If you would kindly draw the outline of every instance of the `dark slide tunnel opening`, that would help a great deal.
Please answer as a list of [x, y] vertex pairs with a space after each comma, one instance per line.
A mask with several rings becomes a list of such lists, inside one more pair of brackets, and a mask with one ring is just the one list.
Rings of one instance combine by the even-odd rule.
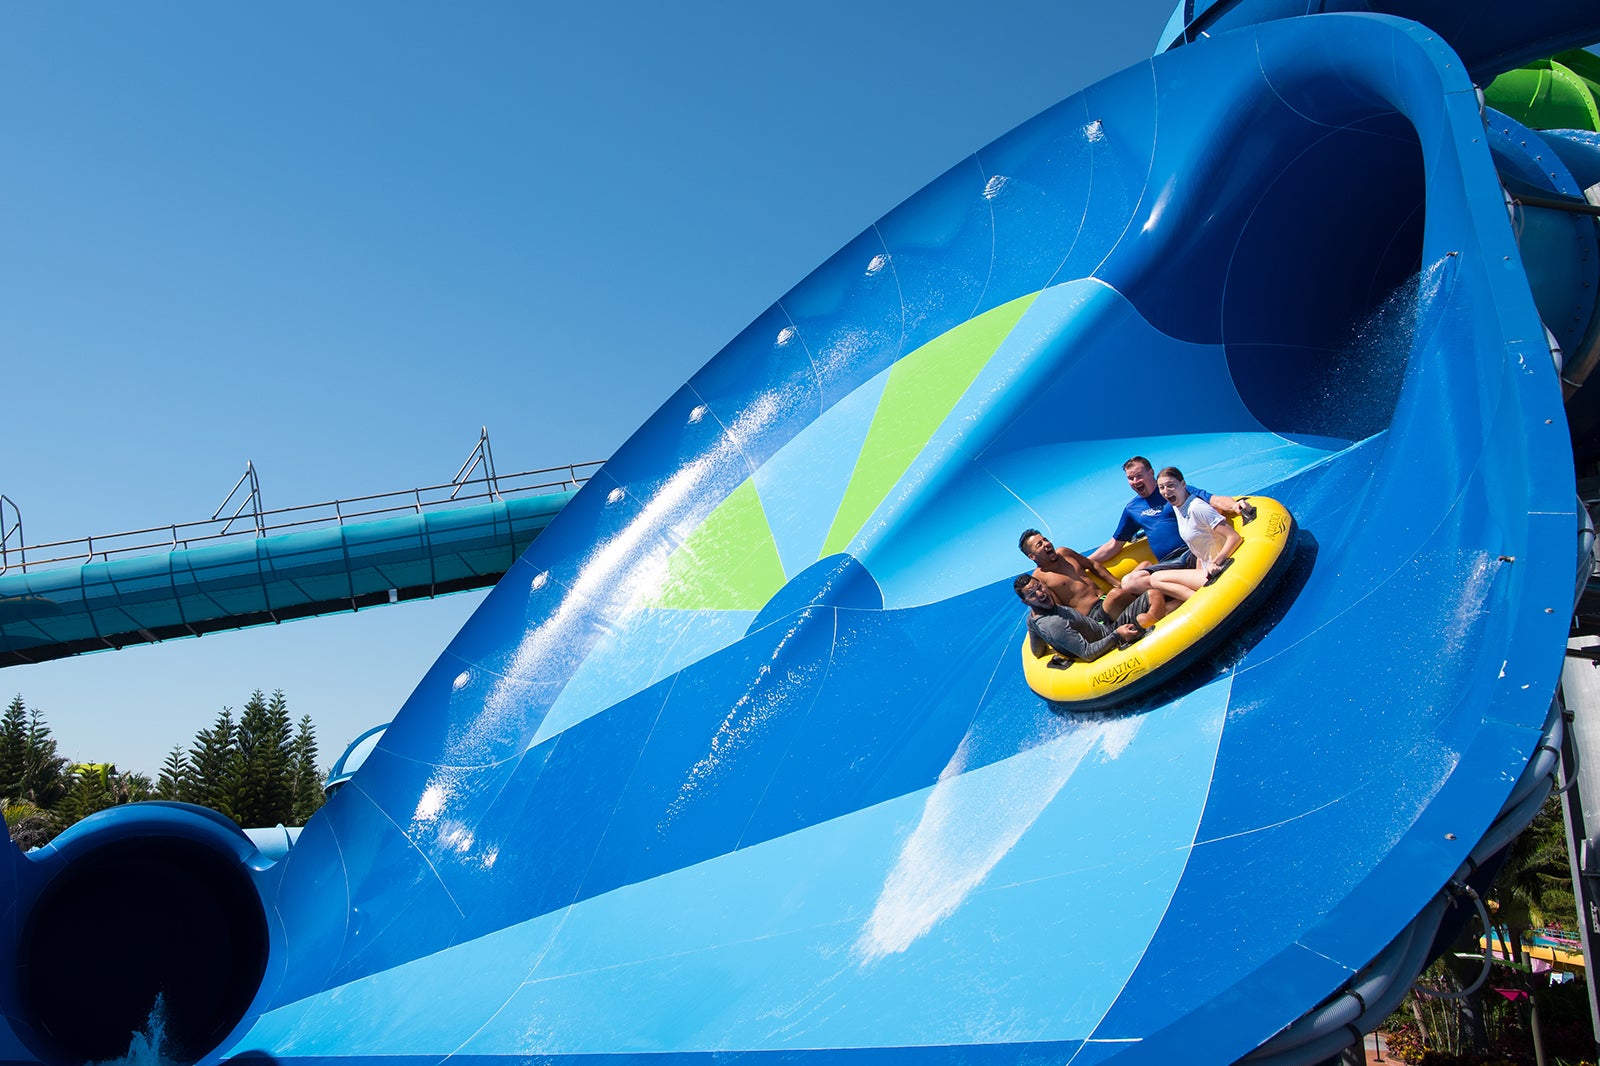
[[24, 1012], [42, 1046], [34, 1049], [48, 1062], [74, 1063], [120, 1058], [128, 1052], [133, 1035], [146, 1029], [159, 994], [165, 1007], [166, 1057], [191, 1062], [214, 1048], [239, 1021], [254, 997], [265, 971], [269, 937], [260, 899], [238, 857], [205, 842], [185, 838], [139, 836], [110, 841], [74, 859], [44, 887], [22, 930], [16, 977]]
[[1239, 105], [1252, 107], [1251, 121], [1239, 121], [1222, 132], [1207, 131], [1210, 166], [1174, 177], [1176, 210], [1157, 199], [1153, 212], [1162, 232], [1159, 250], [1145, 253], [1150, 268], [1112, 279], [1153, 326], [1175, 339], [1222, 346], [1227, 371], [1244, 405], [1266, 429], [1284, 436], [1359, 441], [1387, 428], [1394, 416], [1408, 358], [1432, 293], [1422, 262], [1427, 179], [1418, 133], [1408, 117], [1360, 98], [1319, 97], [1316, 121], [1271, 96]]
[[1319, 135], [1265, 187], [1239, 230], [1222, 299], [1223, 337], [1230, 371], [1243, 402], [1268, 429], [1284, 435], [1360, 440], [1385, 429], [1394, 417], [1408, 356], [1430, 294], [1421, 261], [1425, 215], [1423, 158], [1412, 126], [1399, 115], [1389, 115]]

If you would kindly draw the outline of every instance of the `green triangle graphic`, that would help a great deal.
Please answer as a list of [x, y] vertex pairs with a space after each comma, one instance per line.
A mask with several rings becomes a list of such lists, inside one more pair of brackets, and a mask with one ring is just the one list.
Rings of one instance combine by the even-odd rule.
[[819, 558], [843, 551], [895, 485], [1039, 293], [1033, 293], [995, 308], [943, 334], [901, 359], [893, 369]]
[[748, 479], [722, 502], [669, 557], [667, 583], [646, 606], [688, 610], [760, 610], [786, 580], [773, 537], [753, 480]]

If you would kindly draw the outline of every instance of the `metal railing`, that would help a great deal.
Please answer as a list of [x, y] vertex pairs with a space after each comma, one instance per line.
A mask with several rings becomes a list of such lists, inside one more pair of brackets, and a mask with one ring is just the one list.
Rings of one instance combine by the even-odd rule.
[[[56, 566], [79, 565], [133, 555], [170, 552], [223, 541], [235, 542], [279, 533], [317, 529], [401, 515], [574, 489], [586, 482], [603, 461], [582, 462], [506, 475], [496, 475], [484, 435], [475, 454], [482, 462], [470, 457], [451, 483], [269, 510], [261, 509], [259, 485], [252, 464], [212, 518], [111, 534], [26, 545], [20, 539], [20, 518], [11, 502], [0, 496], [0, 525], [18, 532], [17, 544], [0, 540], [0, 575], [14, 569], [24, 572]], [[251, 486], [243, 501], [233, 506], [245, 484]], [[482, 466], [481, 477], [467, 477]]]

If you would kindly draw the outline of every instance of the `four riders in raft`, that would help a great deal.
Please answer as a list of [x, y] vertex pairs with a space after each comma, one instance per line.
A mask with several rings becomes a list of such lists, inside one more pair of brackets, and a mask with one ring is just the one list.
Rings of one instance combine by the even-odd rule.
[[[1135, 456], [1122, 465], [1129, 486], [1134, 492], [1111, 539], [1086, 556], [1069, 548], [1058, 548], [1036, 528], [1023, 531], [1018, 546], [1037, 568], [1016, 578], [1013, 588], [1030, 609], [1027, 624], [1034, 653], [1041, 656], [1051, 651], [1064, 659], [1090, 661], [1142, 637], [1145, 630], [1217, 575], [1242, 541], [1225, 516], [1250, 510], [1250, 504], [1188, 486], [1179, 470], [1170, 466], [1156, 474], [1147, 458]], [[1142, 563], [1119, 581], [1103, 565], [1142, 530], [1158, 563]], [[1110, 585], [1103, 595], [1090, 574]]]

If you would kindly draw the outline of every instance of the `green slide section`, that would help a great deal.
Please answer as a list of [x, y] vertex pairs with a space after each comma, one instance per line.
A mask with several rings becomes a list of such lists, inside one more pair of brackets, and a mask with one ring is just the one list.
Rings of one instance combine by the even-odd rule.
[[775, 542], [753, 480], [746, 480], [693, 531], [668, 559], [669, 574], [666, 586], [647, 606], [689, 610], [759, 610], [786, 581]]
[[1495, 79], [1484, 92], [1488, 105], [1533, 129], [1572, 129], [1600, 131], [1600, 58], [1581, 48], [1507, 72]]
[[820, 558], [843, 551], [902, 476], [976, 376], [1039, 294], [1035, 293], [1001, 305], [936, 338], [900, 360], [891, 371], [886, 388], [864, 442], [857, 464], [828, 534]]

